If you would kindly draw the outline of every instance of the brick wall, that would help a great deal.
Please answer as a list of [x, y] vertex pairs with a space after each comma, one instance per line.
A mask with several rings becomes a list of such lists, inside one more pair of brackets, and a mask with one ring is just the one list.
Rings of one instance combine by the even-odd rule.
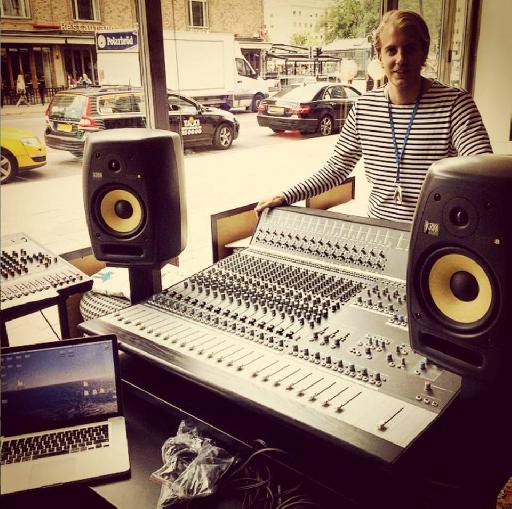
[[[259, 33], [264, 24], [263, 19], [263, 0], [209, 0], [208, 5], [209, 26], [207, 31], [214, 32], [222, 32], [233, 33], [243, 37], [251, 37]], [[164, 29], [175, 29], [181, 31], [188, 29], [188, 0], [162, 0], [162, 14]]]
[[[31, 0], [31, 19], [25, 20], [1, 19], [2, 29], [28, 30], [35, 32], [39, 32], [33, 25], [55, 24], [55, 28], [59, 28], [62, 22], [90, 27], [91, 32], [100, 26], [108, 26], [114, 28], [129, 28], [136, 27], [137, 14], [134, 0], [99, 0], [100, 18], [98, 22], [74, 21], [70, 0]], [[251, 37], [257, 35], [263, 26], [263, 0], [209, 0], [208, 5], [209, 26], [207, 31], [233, 33], [241, 37]], [[162, 0], [162, 15], [164, 29], [188, 30], [188, 0]]]

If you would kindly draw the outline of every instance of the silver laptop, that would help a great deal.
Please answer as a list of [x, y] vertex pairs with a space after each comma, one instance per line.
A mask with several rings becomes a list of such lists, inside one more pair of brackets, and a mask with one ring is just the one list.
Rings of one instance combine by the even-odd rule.
[[1, 494], [73, 482], [105, 479], [130, 472], [125, 423], [122, 411], [117, 345], [116, 336], [106, 335], [2, 349], [0, 373], [1, 381]]

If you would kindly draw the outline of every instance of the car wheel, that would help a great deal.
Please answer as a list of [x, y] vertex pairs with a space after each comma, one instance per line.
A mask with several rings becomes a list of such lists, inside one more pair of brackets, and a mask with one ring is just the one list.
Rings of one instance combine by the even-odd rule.
[[318, 133], [322, 136], [332, 135], [334, 128], [334, 123], [332, 117], [329, 115], [324, 115], [320, 120], [318, 126]]
[[224, 150], [229, 148], [233, 141], [233, 128], [227, 124], [222, 124], [216, 129], [213, 140], [213, 144], [216, 149]]
[[8, 152], [1, 149], [0, 176], [0, 184], [5, 184], [11, 181], [15, 178], [18, 168], [17, 162], [14, 156]]
[[75, 157], [79, 159], [82, 159], [83, 157], [83, 152], [77, 151], [71, 151], [70, 153]]
[[252, 100], [251, 109], [252, 112], [257, 112], [260, 103], [264, 98], [264, 96], [260, 94], [256, 94]]

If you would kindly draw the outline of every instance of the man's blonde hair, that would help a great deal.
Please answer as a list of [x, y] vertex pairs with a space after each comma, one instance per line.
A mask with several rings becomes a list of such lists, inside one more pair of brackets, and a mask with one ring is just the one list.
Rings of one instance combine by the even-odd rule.
[[390, 24], [403, 30], [410, 30], [417, 35], [418, 38], [425, 53], [425, 59], [428, 54], [430, 42], [430, 37], [427, 24], [421, 16], [415, 12], [407, 10], [392, 10], [385, 13], [378, 27], [373, 33], [373, 44], [378, 55], [382, 47], [381, 35], [384, 28]]

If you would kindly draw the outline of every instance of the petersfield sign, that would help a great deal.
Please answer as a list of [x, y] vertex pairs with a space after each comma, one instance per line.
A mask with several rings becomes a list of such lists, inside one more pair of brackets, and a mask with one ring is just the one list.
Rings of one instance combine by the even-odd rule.
[[136, 31], [132, 30], [113, 30], [109, 31], [97, 31], [95, 36], [96, 38], [96, 47], [97, 51], [138, 51], [138, 36]]

